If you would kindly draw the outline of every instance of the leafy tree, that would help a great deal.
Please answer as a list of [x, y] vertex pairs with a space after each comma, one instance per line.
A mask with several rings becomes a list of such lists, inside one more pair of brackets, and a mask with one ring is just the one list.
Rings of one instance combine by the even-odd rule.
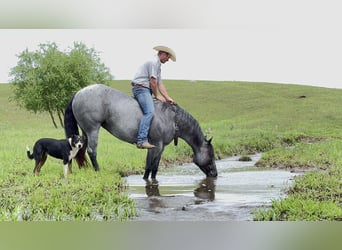
[[112, 79], [109, 69], [101, 62], [99, 55], [93, 48], [89, 49], [82, 43], [75, 42], [72, 48], [68, 51], [61, 52], [55, 43], [40, 44], [38, 50], [32, 52], [27, 49], [22, 52], [18, 55], [19, 60], [16, 66], [11, 69], [10, 75], [14, 90], [14, 99], [19, 106], [35, 113], [40, 112], [48, 112], [56, 129], [58, 127], [55, 121], [54, 114], [58, 116], [61, 126], [63, 126], [63, 120], [64, 110], [69, 100], [79, 89], [96, 82], [106, 84]]

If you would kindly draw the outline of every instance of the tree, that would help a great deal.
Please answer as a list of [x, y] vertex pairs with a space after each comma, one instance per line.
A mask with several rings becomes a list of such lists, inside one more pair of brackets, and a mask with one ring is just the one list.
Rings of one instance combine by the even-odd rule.
[[19, 60], [16, 66], [11, 69], [10, 73], [12, 85], [14, 89], [14, 95], [13, 99], [19, 106], [35, 113], [40, 112], [48, 112], [56, 129], [57, 127], [54, 116], [56, 113], [63, 128], [63, 122], [64, 110], [71, 97], [80, 89], [92, 83], [100, 83], [107, 84], [112, 78], [109, 70], [101, 61], [98, 53], [93, 48], [89, 49], [82, 43], [75, 42], [72, 48], [68, 51], [61, 52], [55, 43], [39, 44], [39, 49], [33, 52], [25, 50], [18, 55]]

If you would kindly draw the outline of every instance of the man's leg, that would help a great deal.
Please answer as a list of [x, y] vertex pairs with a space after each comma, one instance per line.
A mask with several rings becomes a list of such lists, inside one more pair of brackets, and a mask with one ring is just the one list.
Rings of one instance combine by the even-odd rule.
[[135, 97], [138, 101], [143, 113], [143, 116], [140, 122], [137, 139], [137, 144], [138, 146], [144, 144], [148, 148], [150, 148], [154, 146], [148, 143], [148, 135], [150, 127], [154, 114], [154, 105], [152, 97], [149, 90], [144, 88], [135, 88], [137, 89], [133, 89], [133, 92]]

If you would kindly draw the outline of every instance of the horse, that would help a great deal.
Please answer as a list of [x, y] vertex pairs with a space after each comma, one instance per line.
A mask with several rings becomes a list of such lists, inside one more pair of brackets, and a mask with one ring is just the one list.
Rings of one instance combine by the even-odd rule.
[[[102, 127], [114, 136], [121, 140], [131, 144], [135, 144], [137, 136], [139, 124], [143, 114], [139, 105], [135, 98], [106, 85], [100, 84], [92, 84], [79, 90], [70, 100], [65, 110], [64, 119], [64, 123], [65, 133], [67, 137], [74, 134], [79, 134], [78, 127], [80, 127], [84, 136], [87, 138], [86, 143], [86, 149], [80, 150], [76, 158], [77, 162], [80, 168], [86, 164], [85, 155], [86, 150], [95, 171], [99, 171], [99, 166], [97, 160], [98, 130]], [[148, 180], [151, 173], [151, 179], [156, 179], [159, 164], [164, 148], [174, 140], [176, 146], [179, 138], [181, 138], [190, 145], [194, 153], [193, 157], [193, 161], [203, 172], [208, 177], [217, 177], [217, 171], [214, 156], [214, 150], [211, 143], [211, 139], [207, 140], [203, 134], [197, 121], [188, 113], [176, 104], [172, 104], [155, 100], [155, 113], [151, 125], [149, 133], [149, 140], [155, 147], [147, 150], [146, 164], [143, 179]]]

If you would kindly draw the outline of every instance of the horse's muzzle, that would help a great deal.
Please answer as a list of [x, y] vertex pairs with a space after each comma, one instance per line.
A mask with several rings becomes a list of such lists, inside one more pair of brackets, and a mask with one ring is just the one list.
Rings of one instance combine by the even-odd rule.
[[217, 177], [218, 173], [217, 175], [217, 170], [216, 169], [212, 169], [214, 170], [209, 170], [211, 171], [207, 172], [206, 176], [207, 174], [207, 177]]
[[201, 170], [205, 173], [207, 177], [217, 177], [218, 173], [217, 172], [216, 164], [214, 163], [212, 164], [211, 164], [206, 167], [200, 167]]

